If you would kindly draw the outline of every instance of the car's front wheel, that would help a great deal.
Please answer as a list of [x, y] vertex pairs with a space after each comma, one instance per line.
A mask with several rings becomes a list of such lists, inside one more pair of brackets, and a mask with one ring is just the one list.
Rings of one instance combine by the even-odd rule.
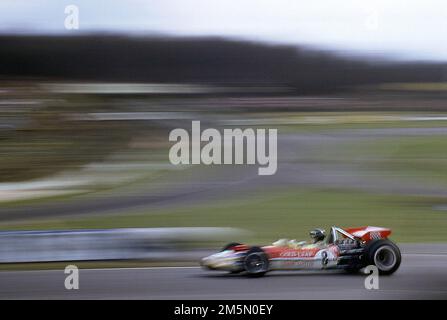
[[267, 255], [261, 248], [257, 247], [252, 247], [247, 253], [244, 260], [244, 267], [246, 271], [249, 276], [258, 277], [262, 276], [268, 271], [269, 267], [269, 261]]

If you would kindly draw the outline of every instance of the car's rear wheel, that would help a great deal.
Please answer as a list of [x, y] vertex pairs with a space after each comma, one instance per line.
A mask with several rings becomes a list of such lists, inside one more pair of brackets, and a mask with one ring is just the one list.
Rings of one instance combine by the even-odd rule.
[[381, 239], [379, 240], [375, 240], [369, 243], [368, 244], [365, 249], [365, 259], [366, 265], [375, 265], [378, 269], [379, 273], [383, 275], [389, 275], [395, 272], [399, 268], [401, 261], [401, 254], [399, 248], [391, 241], [387, 239]]
[[269, 261], [267, 255], [261, 248], [257, 247], [253, 247], [248, 251], [244, 261], [244, 267], [248, 275], [254, 277], [259, 277], [264, 275], [268, 271], [269, 265]]

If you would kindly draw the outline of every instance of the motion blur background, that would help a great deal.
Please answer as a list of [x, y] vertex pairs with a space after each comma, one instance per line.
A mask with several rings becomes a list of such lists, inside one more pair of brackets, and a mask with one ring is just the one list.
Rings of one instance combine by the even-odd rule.
[[[442, 1], [358, 1], [200, 1], [117, 1], [3, 0], [0, 4], [0, 230], [59, 230], [174, 227], [232, 227], [246, 230], [232, 240], [269, 243], [279, 238], [306, 238], [309, 230], [316, 227], [373, 225], [390, 227], [397, 243], [447, 242], [447, 43], [445, 39], [447, 5]], [[203, 128], [278, 128], [278, 172], [272, 176], [257, 176], [257, 166], [174, 166], [169, 161], [169, 132], [174, 128], [190, 129], [192, 120], [200, 120]], [[66, 5], [75, 5], [79, 10], [79, 29], [65, 29]], [[211, 235], [192, 245], [202, 248], [219, 247], [226, 239], [212, 239]]]

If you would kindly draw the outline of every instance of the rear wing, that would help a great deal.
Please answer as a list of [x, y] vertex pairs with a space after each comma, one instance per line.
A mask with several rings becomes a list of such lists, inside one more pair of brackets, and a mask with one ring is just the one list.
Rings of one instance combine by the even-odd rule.
[[385, 239], [392, 233], [391, 229], [387, 228], [378, 227], [370, 226], [365, 226], [367, 227], [349, 228], [344, 229], [345, 231], [349, 233], [355, 237], [360, 239], [364, 241], [368, 241], [380, 239]]

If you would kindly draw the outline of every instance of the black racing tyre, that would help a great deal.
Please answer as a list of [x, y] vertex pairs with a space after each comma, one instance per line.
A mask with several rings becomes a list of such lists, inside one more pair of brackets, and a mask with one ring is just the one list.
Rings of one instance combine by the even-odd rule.
[[259, 277], [264, 275], [268, 271], [269, 267], [269, 262], [267, 254], [259, 247], [252, 247], [247, 253], [244, 260], [244, 266], [245, 270], [249, 276], [255, 277]]
[[226, 245], [222, 248], [221, 252], [224, 251], [231, 249], [231, 248], [242, 244], [234, 242], [233, 242], [231, 243], [230, 243]]
[[389, 275], [395, 272], [399, 268], [401, 261], [401, 254], [399, 248], [391, 241], [387, 239], [380, 239], [378, 240], [374, 240], [368, 243], [365, 248], [364, 254], [365, 266], [369, 265], [373, 265], [378, 268], [379, 274], [384, 275]]

